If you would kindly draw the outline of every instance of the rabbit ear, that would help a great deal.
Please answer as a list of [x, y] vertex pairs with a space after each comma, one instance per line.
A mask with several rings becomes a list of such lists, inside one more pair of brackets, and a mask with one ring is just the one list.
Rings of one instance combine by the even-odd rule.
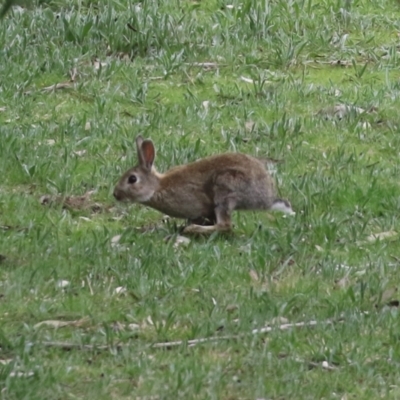
[[143, 137], [140, 135], [136, 137], [136, 145], [138, 149], [140, 148], [143, 141]]
[[136, 137], [136, 139], [137, 154], [139, 165], [143, 165], [144, 163], [144, 162], [141, 150], [141, 146], [143, 142], [143, 137], [139, 135], [139, 136]]
[[153, 165], [153, 164], [155, 157], [155, 149], [152, 141], [150, 140], [145, 140], [140, 136], [139, 135], [136, 139], [137, 150], [138, 154], [138, 158], [140, 166], [150, 171]]

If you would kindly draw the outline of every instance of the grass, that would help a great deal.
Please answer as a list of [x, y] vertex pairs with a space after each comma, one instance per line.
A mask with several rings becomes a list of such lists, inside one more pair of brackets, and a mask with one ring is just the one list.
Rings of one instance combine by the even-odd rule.
[[[395, 1], [383, 0], [376, 5], [366, 1], [200, 1], [93, 2], [77, 1], [42, 1], [22, 9], [13, 8], [0, 23], [0, 169], [2, 176], [0, 191], [0, 386], [3, 399], [91, 399], [106, 398], [153, 399], [194, 398], [198, 399], [400, 398], [399, 375], [400, 352], [398, 311], [400, 206], [399, 166], [399, 105], [398, 41], [400, 9]], [[174, 247], [179, 221], [162, 222], [161, 214], [137, 205], [127, 207], [113, 202], [112, 190], [120, 175], [137, 161], [134, 140], [138, 133], [155, 140], [158, 153], [156, 163], [160, 170], [218, 152], [235, 151], [281, 159], [276, 176], [282, 196], [290, 199], [297, 213], [292, 219], [265, 213], [236, 213], [234, 235], [192, 238], [189, 245]], [[237, 339], [161, 350], [151, 347], [152, 343], [219, 336], [244, 335]], [[329, 120], [317, 112], [339, 103], [378, 111]], [[267, 324], [319, 320], [319, 326], [252, 335], [246, 334]], [[79, 196], [94, 189], [86, 207], [59, 204], [69, 196]], [[95, 346], [91, 349], [46, 347], [45, 341]], [[61, 201], [42, 206], [42, 195], [61, 196]], [[57, 90], [42, 90], [52, 85], [67, 82], [71, 86]], [[388, 236], [376, 241], [371, 235], [387, 232]], [[56, 326], [36, 324], [50, 320], [57, 321]], [[209, 69], [200, 64], [206, 62], [215, 63]], [[72, 83], [70, 71], [78, 72]], [[322, 368], [326, 361], [334, 370]], [[62, 328], [59, 323], [74, 322]], [[108, 344], [108, 350], [95, 349]]]

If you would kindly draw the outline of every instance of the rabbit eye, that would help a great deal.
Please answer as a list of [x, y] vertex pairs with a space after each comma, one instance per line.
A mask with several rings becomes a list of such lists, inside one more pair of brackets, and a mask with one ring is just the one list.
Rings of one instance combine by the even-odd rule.
[[129, 184], [133, 184], [137, 182], [137, 177], [135, 175], [131, 175], [130, 177], [129, 175], [128, 182]]

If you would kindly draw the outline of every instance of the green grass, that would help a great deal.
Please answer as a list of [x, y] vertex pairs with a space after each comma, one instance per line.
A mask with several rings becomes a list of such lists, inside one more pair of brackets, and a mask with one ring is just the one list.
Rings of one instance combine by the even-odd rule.
[[[0, 23], [0, 371], [1, 399], [316, 399], [400, 399], [398, 294], [400, 253], [399, 116], [399, 3], [387, 0], [376, 3], [364, 1], [191, 1], [99, 2], [59, 0], [34, 3], [23, 9], [12, 9]], [[277, 178], [281, 195], [290, 199], [297, 213], [294, 218], [264, 213], [236, 213], [234, 235], [193, 238], [188, 246], [173, 247], [181, 220], [162, 221], [161, 213], [136, 205], [115, 204], [111, 191], [122, 173], [136, 162], [135, 138], [139, 133], [156, 141], [158, 170], [220, 152], [237, 151], [284, 160], [278, 167]], [[342, 120], [327, 120], [317, 112], [338, 103], [378, 109], [374, 114], [350, 115]], [[63, 208], [61, 204], [41, 205], [41, 195], [76, 196], [95, 190], [87, 208]], [[319, 320], [321, 325], [253, 335], [248, 333], [267, 324]], [[204, 338], [215, 336], [240, 336], [229, 340], [163, 349], [152, 348], [153, 343]], [[68, 81], [75, 67], [78, 75], [69, 88], [49, 91], [43, 88]], [[58, 328], [37, 324], [48, 320], [81, 322]], [[63, 341], [78, 346], [68, 350], [44, 344]], [[390, 231], [391, 236], [371, 242], [370, 235]], [[213, 68], [199, 67], [199, 63], [214, 62]], [[252, 120], [255, 124], [251, 131], [245, 125]], [[323, 369], [324, 361], [335, 370]], [[346, 67], [334, 65], [339, 59]], [[118, 244], [111, 240], [121, 234]]]

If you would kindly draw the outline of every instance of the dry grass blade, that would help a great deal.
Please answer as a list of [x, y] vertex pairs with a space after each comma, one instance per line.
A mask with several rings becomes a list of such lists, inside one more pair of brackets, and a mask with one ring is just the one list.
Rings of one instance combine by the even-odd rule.
[[43, 88], [42, 91], [53, 91], [57, 90], [70, 88], [73, 87], [73, 83], [69, 82], [62, 82], [64, 83], [59, 83]]
[[71, 82], [75, 82], [76, 79], [78, 75], [78, 72], [76, 67], [73, 67], [75, 68], [71, 68], [73, 69], [69, 71], [70, 76], [70, 80]]
[[91, 295], [92, 295], [93, 297], [94, 293], [91, 283], [90, 279], [87, 277], [86, 279], [89, 289]]
[[82, 319], [70, 321], [54, 320], [46, 320], [38, 323], [34, 325], [34, 329], [36, 329], [44, 326], [48, 327], [57, 328], [55, 329], [69, 326], [73, 326], [78, 327], [82, 326], [88, 322], [88, 318], [82, 318]]
[[93, 60], [93, 65], [95, 70], [99, 70], [103, 68], [108, 66], [108, 64], [106, 62], [102, 62], [96, 58], [96, 59]]
[[194, 67], [198, 67], [206, 69], [215, 69], [221, 67], [219, 66], [224, 66], [223, 64], [219, 64], [214, 62], [195, 62], [191, 63], [187, 63], [185, 64]]
[[14, 378], [28, 378], [33, 376], [36, 374], [32, 371], [24, 372], [15, 371], [12, 371], [9, 375], [9, 377]]
[[134, 28], [132, 24], [128, 23], [127, 22], [127, 27], [131, 30], [135, 32], [139, 32], [138, 31], [135, 27]]
[[253, 84], [254, 82], [254, 80], [243, 76], [241, 76], [240, 79], [245, 82], [248, 83]]
[[249, 275], [252, 281], [257, 282], [261, 281], [260, 280], [260, 279], [257, 272], [253, 269], [252, 268], [249, 272]]
[[352, 105], [340, 104], [336, 104], [336, 105], [325, 108], [318, 111], [317, 115], [321, 115], [327, 119], [336, 118], [340, 120], [351, 115], [360, 115], [365, 113], [369, 114], [376, 113], [377, 108], [373, 106], [367, 109], [363, 109], [363, 108]]
[[352, 62], [350, 61], [342, 60], [338, 59], [340, 60], [334, 60], [330, 62], [329, 61], [329, 65], [334, 66], [336, 66], [348, 68], [353, 66]]
[[255, 130], [255, 125], [256, 125], [254, 121], [250, 120], [245, 122], [245, 130], [248, 132], [253, 132], [254, 128]]
[[[321, 368], [328, 371], [336, 371], [338, 368], [329, 364], [327, 361], [322, 361], [324, 362], [320, 363], [310, 361], [309, 360], [308, 365], [310, 369], [317, 368]], [[295, 360], [299, 362], [303, 362], [305, 361], [299, 360]]]
[[397, 237], [398, 233], [395, 231], [384, 231], [386, 232], [381, 232], [373, 234], [367, 237], [367, 241], [372, 243], [377, 241], [386, 239], [393, 238]]

